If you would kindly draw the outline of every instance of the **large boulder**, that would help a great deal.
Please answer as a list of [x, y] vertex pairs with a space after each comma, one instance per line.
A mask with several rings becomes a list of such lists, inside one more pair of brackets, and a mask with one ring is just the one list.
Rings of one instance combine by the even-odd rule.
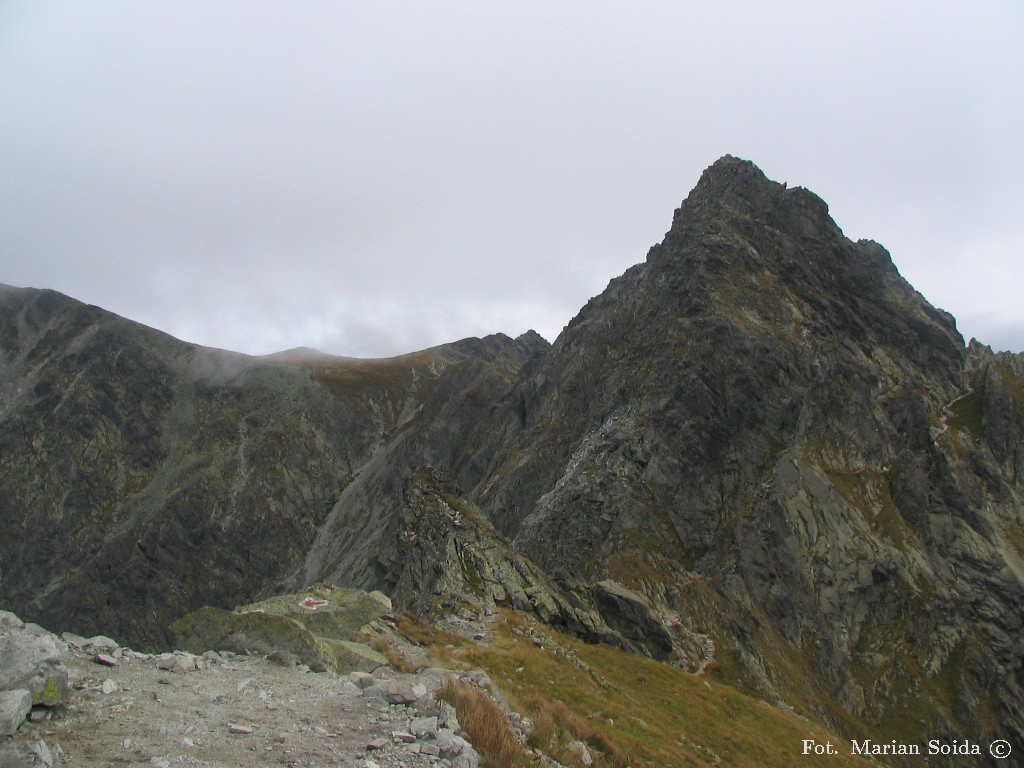
[[628, 639], [640, 643], [649, 654], [655, 657], [669, 657], [674, 649], [672, 635], [649, 601], [642, 595], [609, 578], [591, 586], [591, 593], [604, 620], [614, 629], [620, 632]]
[[171, 630], [179, 647], [197, 655], [210, 650], [269, 656], [305, 664], [315, 671], [331, 670], [336, 672], [371, 671], [388, 663], [384, 656], [354, 639], [364, 627], [385, 613], [389, 604], [383, 595], [373, 595], [357, 590], [321, 585], [300, 593], [279, 596], [230, 611], [207, 606], [191, 613], [171, 625]]
[[62, 654], [66, 652], [66, 645], [55, 636], [35, 624], [24, 624], [14, 614], [4, 611], [0, 621], [0, 691], [29, 691], [32, 705], [54, 706], [65, 698], [69, 685], [68, 671], [62, 661]]

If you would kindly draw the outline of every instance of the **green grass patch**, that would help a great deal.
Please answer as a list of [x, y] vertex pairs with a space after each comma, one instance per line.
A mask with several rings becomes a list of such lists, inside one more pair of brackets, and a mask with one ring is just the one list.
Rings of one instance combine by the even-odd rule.
[[852, 472], [843, 472], [822, 468], [831, 486], [851, 507], [859, 511], [863, 517], [877, 533], [882, 535], [902, 551], [919, 546], [916, 535], [903, 518], [891, 496], [888, 481], [884, 474], [870, 471]]
[[1024, 383], [1010, 368], [1003, 364], [998, 362], [993, 365], [1001, 385], [1010, 397], [1013, 404], [1013, 412], [1016, 419], [1020, 420], [1024, 419]]
[[489, 647], [467, 646], [457, 656], [463, 663], [485, 669], [503, 693], [512, 708], [537, 723], [530, 743], [569, 765], [575, 764], [567, 746], [572, 741], [584, 741], [598, 766], [723, 766], [769, 768], [795, 765], [868, 766], [868, 761], [845, 754], [828, 757], [803, 756], [801, 752], [803, 739], [830, 740], [844, 753], [849, 743], [829, 733], [823, 726], [802, 720], [718, 682], [696, 677], [667, 665], [600, 645], [591, 645], [527, 621], [510, 611], [495, 625], [495, 638]]
[[984, 434], [983, 422], [984, 396], [985, 389], [984, 382], [984, 377], [979, 377], [978, 385], [974, 392], [967, 395], [956, 402], [950, 407], [947, 422], [949, 426], [958, 431], [963, 430], [967, 431], [975, 441], [980, 441]]

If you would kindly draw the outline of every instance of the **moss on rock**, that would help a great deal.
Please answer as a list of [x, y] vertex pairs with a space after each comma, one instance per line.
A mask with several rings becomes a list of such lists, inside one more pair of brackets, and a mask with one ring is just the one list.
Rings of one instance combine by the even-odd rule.
[[193, 612], [171, 625], [171, 631], [181, 649], [198, 654], [212, 650], [258, 655], [278, 653], [293, 657], [316, 671], [330, 670], [341, 673], [352, 671], [370, 671], [387, 664], [386, 658], [366, 646], [351, 640], [358, 632], [385, 612], [386, 602], [359, 590], [337, 588], [330, 585], [318, 585], [301, 593], [277, 596], [230, 611], [206, 606]]

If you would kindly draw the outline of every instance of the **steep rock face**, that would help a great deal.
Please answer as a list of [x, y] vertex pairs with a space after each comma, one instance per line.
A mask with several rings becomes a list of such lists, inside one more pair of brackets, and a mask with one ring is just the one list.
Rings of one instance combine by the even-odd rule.
[[873, 242], [848, 242], [814, 194], [768, 181], [751, 163], [727, 157], [710, 167], [677, 213], [663, 243], [583, 309], [544, 357], [535, 361], [518, 384], [525, 424], [503, 444], [495, 470], [473, 493], [518, 549], [562, 583], [616, 579], [681, 617], [689, 629], [718, 638], [720, 658], [729, 653], [747, 684], [825, 716], [841, 726], [856, 718], [890, 728], [892, 735], [995, 733], [998, 722], [1023, 739], [1021, 711], [1022, 486], [1020, 481], [1021, 379], [1018, 357], [965, 349], [951, 316], [932, 307], [901, 278], [884, 249]]
[[520, 424], [514, 408], [505, 401], [524, 365], [547, 351], [549, 344], [532, 331], [514, 340], [504, 336], [472, 341], [473, 354], [445, 367], [415, 410], [414, 416], [391, 432], [341, 495], [318, 532], [302, 567], [288, 583], [289, 588], [327, 581], [371, 589], [383, 586], [391, 578], [379, 560], [380, 553], [391, 546], [391, 535], [407, 506], [406, 479], [418, 466], [443, 465], [450, 477], [473, 484], [492, 470], [500, 441]]
[[228, 607], [252, 600], [298, 571], [322, 523], [355, 475], [416, 413], [447, 366], [470, 357], [483, 363], [514, 342], [506, 337], [465, 341], [391, 360], [363, 361], [299, 352], [263, 360], [189, 345], [51, 291], [0, 289], [0, 530], [0, 602], [27, 617], [84, 634], [109, 631], [139, 647], [165, 643], [169, 622], [205, 604]]
[[491, 609], [500, 604], [535, 614], [546, 623], [564, 623], [561, 596], [550, 587], [545, 576], [534, 566], [516, 554], [507, 540], [503, 540], [478, 510], [465, 500], [454, 484], [438, 477], [427, 467], [414, 471], [404, 484], [402, 513], [395, 522], [393, 535], [378, 557], [387, 574], [387, 590], [398, 605], [422, 615], [428, 615], [468, 606]]
[[443, 623], [447, 615], [465, 613], [477, 614], [501, 606], [534, 615], [550, 626], [564, 628], [584, 638], [670, 662], [682, 668], [698, 672], [708, 659], [710, 639], [697, 636], [682, 628], [677, 616], [657, 609], [643, 596], [609, 579], [586, 589], [562, 589], [511, 545], [452, 481], [428, 466], [410, 470], [403, 485], [403, 502], [377, 557], [385, 576], [385, 590], [392, 595], [396, 607]]

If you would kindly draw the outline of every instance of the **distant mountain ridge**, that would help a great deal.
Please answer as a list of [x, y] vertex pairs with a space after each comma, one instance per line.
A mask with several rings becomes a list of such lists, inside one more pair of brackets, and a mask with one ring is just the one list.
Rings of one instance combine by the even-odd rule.
[[[287, 364], [194, 346], [50, 291], [4, 289], [0, 294], [0, 393], [0, 466], [0, 516], [7, 532], [0, 550], [3, 601], [51, 625], [93, 631], [105, 626], [141, 645], [165, 641], [169, 619], [207, 603], [233, 605], [268, 590], [302, 559], [322, 521], [354, 473], [414, 408], [445, 368], [477, 351], [489, 355], [488, 340], [445, 346], [390, 361], [353, 361], [315, 356]], [[515, 343], [502, 336], [492, 346]]]
[[882, 245], [847, 240], [814, 193], [769, 181], [752, 163], [727, 156], [708, 168], [676, 213], [663, 242], [583, 308], [552, 345], [533, 333], [466, 340], [387, 360], [353, 360], [300, 349], [258, 359], [195, 347], [49, 291], [0, 289], [0, 526], [16, 533], [0, 543], [0, 603], [25, 617], [87, 635], [106, 630], [130, 642], [160, 644], [172, 620], [205, 604], [228, 607], [321, 581], [389, 591], [399, 604], [425, 614], [478, 604], [514, 606], [582, 635], [710, 674], [864, 739], [1004, 738], [1024, 751], [1024, 357], [964, 344], [951, 315], [933, 307], [902, 278]]

